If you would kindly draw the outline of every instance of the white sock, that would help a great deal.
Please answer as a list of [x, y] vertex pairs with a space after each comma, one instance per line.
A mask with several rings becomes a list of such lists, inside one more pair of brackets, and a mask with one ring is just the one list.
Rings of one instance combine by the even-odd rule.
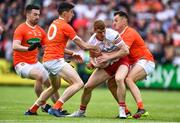
[[120, 106], [119, 109], [119, 117], [123, 117], [126, 118], [127, 116], [126, 117], [125, 107]]

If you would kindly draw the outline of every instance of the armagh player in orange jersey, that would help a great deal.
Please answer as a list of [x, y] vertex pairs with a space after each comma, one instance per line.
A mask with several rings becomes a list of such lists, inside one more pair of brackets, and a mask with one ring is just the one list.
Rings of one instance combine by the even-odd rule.
[[[27, 78], [31, 79], [36, 80], [35, 84], [34, 85], [36, 94], [38, 98], [43, 90], [43, 86], [44, 84], [47, 88], [48, 87], [50, 86], [50, 82], [48, 73], [40, 62], [38, 62], [38, 57], [37, 59], [38, 53], [38, 47], [39, 47], [45, 43], [46, 38], [46, 34], [44, 30], [39, 26], [37, 24], [39, 20], [40, 10], [39, 6], [29, 5], [26, 8], [26, 22], [23, 23], [19, 25], [16, 29], [14, 33], [13, 42], [13, 60], [15, 69], [17, 74], [23, 78]], [[57, 93], [51, 97], [54, 102], [59, 98], [59, 96], [60, 95]], [[47, 104], [43, 104], [45, 105], [41, 107], [47, 112], [47, 108], [51, 107]]]
[[69, 39], [74, 42], [81, 48], [87, 50], [97, 50], [98, 52], [99, 48], [96, 46], [90, 45], [81, 40], [76, 34], [74, 30], [68, 23], [72, 18], [74, 14], [73, 15], [73, 11], [74, 5], [70, 3], [66, 2], [62, 2], [59, 6], [58, 11], [59, 14], [59, 18], [53, 21], [49, 28], [47, 36], [48, 38], [45, 49], [43, 60], [43, 64], [50, 74], [50, 76], [52, 79], [51, 86], [42, 93], [39, 99], [38, 99], [30, 110], [40, 105], [49, 98], [52, 94], [58, 90], [60, 83], [58, 80], [61, 78], [65, 79], [70, 85], [64, 92], [60, 98], [58, 100], [53, 107], [48, 110], [49, 114], [59, 117], [61, 117], [65, 115], [62, 111], [62, 105], [70, 98], [79, 90], [84, 86], [83, 82], [76, 71], [68, 63], [64, 61], [64, 51], [66, 47], [66, 45]]
[[[38, 62], [38, 47], [45, 44], [46, 37], [46, 33], [45, 32], [41, 27], [37, 25], [38, 21], [39, 21], [40, 9], [38, 6], [32, 5], [28, 5], [26, 8], [26, 22], [23, 23], [19, 25], [16, 29], [14, 33], [13, 42], [13, 60], [15, 69], [18, 75], [22, 77], [23, 78], [27, 78], [31, 79], [36, 80], [35, 84], [34, 85], [36, 94], [38, 98], [43, 90], [42, 86], [44, 85], [47, 87], [51, 86], [50, 85], [49, 75], [48, 73], [40, 62]], [[59, 93], [55, 93], [51, 98], [53, 102], [57, 101], [59, 97]], [[46, 111], [51, 107], [47, 104], [44, 104], [42, 107], [44, 111], [48, 112]], [[68, 50], [67, 51], [68, 54], [73, 54], [73, 52]], [[73, 56], [78, 58], [78, 55], [74, 54], [75, 55]], [[30, 112], [26, 112], [25, 114], [29, 115]]]
[[[125, 81], [131, 92], [137, 104], [138, 109], [136, 113], [132, 116], [135, 118], [139, 118], [142, 116], [147, 116], [149, 115], [147, 111], [144, 108], [143, 103], [140, 92], [139, 88], [137, 87], [135, 83], [139, 80], [146, 78], [146, 76], [152, 73], [155, 67], [155, 65], [154, 60], [152, 55], [146, 46], [144, 41], [138, 33], [137, 31], [136, 31], [132, 28], [128, 26], [128, 16], [125, 12], [121, 11], [119, 11], [114, 14], [114, 20], [113, 25], [115, 29], [116, 30], [120, 33], [121, 37], [126, 44], [129, 49], [129, 58], [131, 66], [131, 68], [125, 80]], [[121, 52], [115, 52], [111, 54], [115, 55], [112, 57], [108, 57], [111, 55], [104, 54], [98, 58], [97, 59], [97, 60], [99, 63], [107, 61], [115, 58], [120, 57], [124, 54]], [[120, 95], [122, 99], [120, 103], [119, 101], [120, 107], [126, 106], [125, 101], [125, 92]], [[116, 92], [116, 90], [110, 89], [115, 97], [117, 96], [115, 92]], [[113, 83], [114, 80], [111, 80], [110, 84], [116, 86], [115, 82]], [[125, 87], [124, 83], [121, 83], [122, 86], [120, 87]]]

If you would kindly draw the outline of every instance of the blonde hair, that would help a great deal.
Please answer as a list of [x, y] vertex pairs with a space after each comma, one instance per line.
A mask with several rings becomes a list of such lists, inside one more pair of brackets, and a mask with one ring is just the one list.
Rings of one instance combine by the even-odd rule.
[[105, 23], [101, 20], [96, 20], [94, 23], [94, 30], [101, 29], [99, 30], [104, 30], [106, 26], [105, 27]]

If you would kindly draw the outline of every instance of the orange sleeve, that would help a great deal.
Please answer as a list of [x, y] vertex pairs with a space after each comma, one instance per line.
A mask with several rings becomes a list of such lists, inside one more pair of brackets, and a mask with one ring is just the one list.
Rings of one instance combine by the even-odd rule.
[[21, 30], [24, 30], [19, 27], [17, 27], [14, 33], [13, 37], [13, 41], [16, 40], [22, 41], [23, 39], [23, 31]]
[[71, 40], [74, 39], [75, 35], [76, 37], [76, 33], [75, 30], [72, 28], [73, 27], [68, 24], [66, 24], [63, 29], [63, 34], [64, 32], [65, 36], [69, 37]]
[[133, 43], [136, 37], [135, 32], [134, 34], [133, 30], [132, 30], [128, 32], [123, 36], [123, 39], [127, 46], [128, 45], [130, 48]]

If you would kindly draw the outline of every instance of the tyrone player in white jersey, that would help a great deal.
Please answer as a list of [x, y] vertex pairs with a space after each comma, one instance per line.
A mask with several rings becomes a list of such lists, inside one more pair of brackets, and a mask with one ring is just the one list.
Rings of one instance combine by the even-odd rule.
[[[97, 32], [92, 35], [89, 40], [88, 43], [92, 45], [96, 45], [100, 47], [102, 53], [103, 52], [111, 52], [119, 49], [117, 45], [119, 45], [119, 44], [124, 42], [122, 41], [121, 41], [117, 38], [119, 38], [119, 33], [116, 31], [110, 28], [108, 28], [104, 30], [106, 31], [104, 32]], [[91, 67], [101, 68], [105, 68], [109, 65], [113, 64], [114, 62], [119, 60], [119, 58], [113, 60], [102, 64], [98, 64], [96, 61], [96, 57], [97, 57], [102, 54], [100, 53], [99, 55], [95, 56], [94, 57], [92, 52], [91, 51], [92, 56], [91, 54], [91, 62], [90, 60]], [[100, 33], [100, 35], [96, 34], [99, 33]]]
[[[125, 87], [120, 87], [123, 85], [124, 81], [129, 69], [129, 64], [128, 57], [123, 57], [123, 55], [119, 54], [118, 53], [123, 53], [128, 55], [129, 51], [123, 40], [122, 41], [118, 32], [112, 29], [108, 28], [106, 28], [105, 24], [102, 20], [98, 20], [94, 22], [94, 32], [95, 32], [91, 37], [88, 43], [99, 46], [101, 50], [101, 53], [97, 54], [96, 54], [92, 51], [90, 51], [90, 55], [91, 59], [89, 65], [87, 66], [91, 68], [95, 67], [96, 68], [88, 80], [84, 87], [84, 90], [81, 98], [81, 102], [79, 110], [69, 115], [69, 117], [84, 117], [85, 115], [86, 108], [90, 100], [91, 96], [92, 90], [99, 85], [107, 80], [112, 78], [114, 76], [118, 87], [117, 90], [118, 100], [119, 106], [123, 97], [121, 96], [122, 88], [125, 89]], [[104, 52], [109, 53], [113, 51], [117, 51], [117, 54], [121, 57], [117, 57], [111, 61], [109, 61], [105, 63], [100, 64], [96, 62], [96, 57], [100, 56]], [[121, 118], [126, 118], [126, 116], [125, 109], [120, 108], [118, 109], [122, 110], [119, 116]]]

